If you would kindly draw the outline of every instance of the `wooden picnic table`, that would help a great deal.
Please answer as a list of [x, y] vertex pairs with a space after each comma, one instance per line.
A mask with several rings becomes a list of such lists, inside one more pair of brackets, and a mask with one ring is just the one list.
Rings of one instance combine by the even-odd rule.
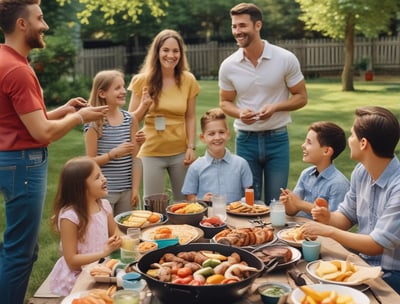
[[[271, 272], [257, 278], [249, 289], [245, 298], [239, 300], [234, 304], [260, 304], [262, 303], [259, 295], [255, 291], [260, 284], [266, 282], [280, 282], [289, 284], [292, 288], [296, 288], [294, 282], [287, 273], [287, 270], [293, 269], [306, 273], [305, 267], [307, 263], [301, 258], [297, 263]], [[364, 291], [370, 300], [372, 304], [400, 303], [400, 295], [395, 292], [389, 285], [380, 278], [368, 281], [369, 289]], [[368, 265], [359, 256], [351, 252], [332, 239], [323, 237], [318, 237], [321, 241], [321, 259], [334, 259], [345, 260], [350, 256], [352, 262], [358, 265]], [[82, 271], [76, 282], [71, 294], [88, 290], [95, 288], [108, 288], [110, 285], [103, 283], [98, 283], [89, 275], [87, 271]], [[227, 219], [228, 225], [235, 227], [241, 227], [250, 226], [249, 217], [240, 216], [236, 216], [228, 214]], [[41, 297], [37, 295], [28, 301], [29, 304], [57, 304], [62, 302], [63, 298], [55, 297]], [[146, 288], [142, 291], [141, 298], [141, 304], [162, 304], [156, 297], [151, 296], [151, 292]], [[309, 220], [301, 217], [291, 217], [287, 216], [286, 219], [287, 224], [300, 223]], [[308, 284], [316, 283], [309, 275], [303, 276]], [[270, 223], [269, 215], [259, 217], [263, 222]], [[210, 242], [202, 237], [196, 242]], [[287, 303], [292, 304], [290, 296]]]

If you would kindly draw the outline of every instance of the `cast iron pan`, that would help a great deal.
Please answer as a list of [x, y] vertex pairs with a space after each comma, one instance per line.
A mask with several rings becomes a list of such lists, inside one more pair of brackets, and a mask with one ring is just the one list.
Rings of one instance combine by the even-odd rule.
[[[271, 271], [278, 263], [270, 263], [266, 265], [257, 257], [252, 253], [237, 247], [229, 246], [220, 244], [200, 243], [194, 243], [192, 244], [173, 246], [153, 251], [146, 254], [138, 261], [137, 269], [146, 281], [153, 295], [157, 297], [162, 303], [171, 304], [183, 303], [187, 304], [192, 303], [201, 304], [205, 303], [209, 304], [216, 303], [231, 303], [241, 298], [246, 292], [256, 278], [260, 276], [265, 272]], [[227, 256], [235, 252], [239, 254], [242, 260], [247, 262], [249, 266], [257, 268], [257, 272], [252, 272], [249, 277], [241, 281], [235, 283], [227, 284], [198, 286], [175, 284], [162, 282], [147, 275], [146, 272], [152, 263], [157, 263], [165, 253], [177, 253], [185, 251], [200, 251], [205, 250], [214, 251]]]

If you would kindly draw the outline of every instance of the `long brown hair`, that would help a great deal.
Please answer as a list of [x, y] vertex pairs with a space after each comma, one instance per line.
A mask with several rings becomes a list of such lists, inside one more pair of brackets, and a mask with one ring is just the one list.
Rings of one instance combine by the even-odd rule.
[[59, 231], [58, 226], [58, 221], [61, 209], [72, 207], [77, 214], [79, 219], [78, 234], [78, 240], [84, 240], [89, 220], [88, 204], [86, 195], [87, 191], [87, 178], [90, 176], [96, 165], [95, 161], [89, 157], [84, 156], [73, 158], [66, 162], [61, 172], [57, 191], [53, 204], [53, 214], [51, 218], [51, 223], [54, 231]]
[[187, 62], [186, 51], [186, 47], [182, 38], [180, 34], [175, 31], [170, 29], [166, 29], [157, 34], [152, 43], [147, 54], [143, 65], [140, 72], [146, 75], [146, 82], [149, 89], [149, 93], [157, 106], [158, 102], [161, 93], [163, 84], [162, 80], [161, 65], [159, 56], [159, 52], [164, 43], [167, 39], [172, 38], [176, 40], [178, 44], [180, 52], [180, 58], [178, 64], [176, 65], [174, 73], [177, 86], [180, 88], [181, 84], [181, 78], [183, 71], [188, 71], [189, 67]]

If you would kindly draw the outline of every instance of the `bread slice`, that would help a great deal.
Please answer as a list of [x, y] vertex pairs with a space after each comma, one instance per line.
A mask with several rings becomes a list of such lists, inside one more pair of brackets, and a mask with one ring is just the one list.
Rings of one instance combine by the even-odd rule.
[[141, 218], [145, 218], [147, 219], [152, 213], [152, 211], [148, 210], [135, 210], [133, 211], [132, 212], [131, 217]]
[[333, 273], [338, 272], [338, 268], [332, 263], [329, 261], [320, 261], [317, 266], [315, 270], [315, 272], [319, 277], [323, 277], [326, 275]]

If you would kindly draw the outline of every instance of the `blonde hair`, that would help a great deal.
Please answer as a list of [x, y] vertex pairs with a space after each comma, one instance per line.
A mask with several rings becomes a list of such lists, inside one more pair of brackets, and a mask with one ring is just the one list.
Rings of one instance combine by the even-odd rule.
[[203, 115], [200, 120], [201, 129], [204, 134], [206, 126], [210, 121], [220, 120], [224, 121], [227, 130], [228, 128], [226, 120], [226, 116], [222, 109], [218, 108], [214, 108], [209, 110], [204, 114]]
[[[118, 77], [124, 79], [124, 75], [121, 71], [117, 70], [105, 70], [97, 73], [94, 78], [88, 102], [92, 107], [107, 105], [107, 102], [105, 98], [100, 97], [100, 91], [107, 91], [110, 87], [115, 79]], [[102, 135], [103, 126], [106, 121], [106, 118], [94, 122], [91, 124], [94, 128], [98, 134], [99, 139]]]

